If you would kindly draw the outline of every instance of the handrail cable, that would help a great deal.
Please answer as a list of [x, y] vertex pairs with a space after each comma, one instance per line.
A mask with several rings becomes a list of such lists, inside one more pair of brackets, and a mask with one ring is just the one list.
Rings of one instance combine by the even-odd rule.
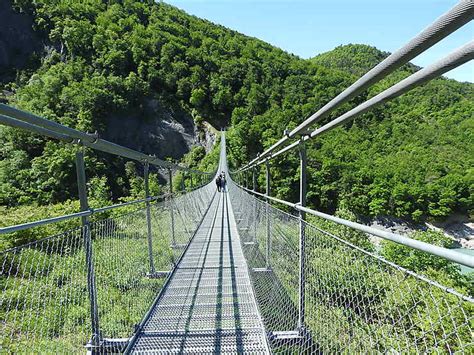
[[294, 210], [301, 211], [351, 228], [356, 230], [376, 236], [383, 239], [392, 241], [405, 246], [438, 256], [443, 258], [474, 269], [474, 258], [469, 255], [460, 253], [453, 250], [441, 247], [417, 240], [395, 233], [384, 231], [379, 229], [331, 215], [302, 206], [298, 203], [293, 203], [270, 196], [238, 185], [242, 189], [251, 194], [285, 205], [294, 209]]
[[196, 174], [212, 175], [215, 173], [207, 172], [203, 172], [191, 169], [169, 162], [160, 159], [153, 155], [148, 155], [103, 139], [96, 133], [87, 133], [63, 125], [58, 123], [4, 104], [0, 104], [0, 124], [7, 125], [12, 127], [25, 129], [41, 135], [71, 143], [79, 143], [92, 149], [135, 160], [153, 165]]
[[278, 141], [236, 172], [255, 166], [257, 162], [261, 163], [264, 158], [272, 156], [272, 152], [286, 143], [292, 138], [296, 137], [309, 128], [309, 127], [327, 116], [333, 111], [391, 73], [452, 33], [470, 21], [474, 18], [474, 1], [466, 0], [462, 0], [451, 9], [436, 20], [402, 47], [390, 55], [320, 109], [290, 132], [286, 134]]
[[162, 195], [149, 197], [147, 198], [134, 200], [98, 208], [89, 208], [88, 210], [54, 217], [44, 219], [5, 227], [0, 227], [0, 234], [7, 234], [24, 230], [49, 224], [52, 224], [76, 218], [92, 216], [91, 215], [127, 206], [169, 198], [184, 192], [191, 192], [204, 186], [208, 183], [205, 183], [190, 190], [183, 190], [172, 193], [167, 193]]
[[[420, 70], [403, 80], [347, 112], [333, 120], [309, 133], [301, 138], [305, 141], [311, 139], [361, 115], [370, 109], [387, 101], [395, 98], [409, 91], [414, 88], [423, 84], [473, 59], [474, 59], [474, 41], [471, 41], [435, 63]], [[260, 160], [236, 171], [236, 173], [248, 170], [282, 154], [298, 146], [301, 141], [297, 141], [293, 143], [267, 157]]]

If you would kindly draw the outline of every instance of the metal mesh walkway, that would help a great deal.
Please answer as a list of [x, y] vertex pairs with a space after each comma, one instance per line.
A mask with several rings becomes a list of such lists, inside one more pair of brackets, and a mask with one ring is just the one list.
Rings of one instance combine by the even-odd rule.
[[195, 235], [176, 268], [169, 282], [163, 290], [157, 302], [150, 312], [142, 330], [136, 337], [131, 349], [131, 353], [242, 353], [246, 352], [257, 353], [269, 353], [263, 325], [252, 289], [245, 259], [241, 247], [233, 212], [227, 193], [217, 193], [212, 200], [210, 207]]

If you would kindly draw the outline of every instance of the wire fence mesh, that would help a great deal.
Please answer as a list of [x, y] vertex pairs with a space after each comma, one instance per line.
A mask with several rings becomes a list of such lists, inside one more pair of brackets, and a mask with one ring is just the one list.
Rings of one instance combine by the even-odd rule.
[[[458, 282], [463, 276], [432, 267], [421, 275], [401, 267], [383, 258], [365, 235], [353, 235], [343, 228], [331, 228], [331, 233], [313, 224], [304, 223], [305, 236], [305, 272], [304, 327], [298, 330], [299, 272], [299, 218], [268, 205], [234, 185], [229, 183], [232, 203], [238, 215], [238, 224], [257, 299], [273, 351], [277, 353], [359, 353], [363, 352], [424, 353], [430, 352], [445, 353], [474, 353], [473, 333], [474, 313], [474, 304], [472, 284]], [[270, 238], [266, 235], [269, 226]], [[268, 264], [272, 271], [266, 270]]]
[[[1, 338], [2, 351], [13, 353], [30, 352], [69, 352], [78, 350], [78, 345], [86, 343], [90, 334], [90, 307], [87, 297], [87, 279], [85, 271], [85, 254], [83, 246], [83, 228], [77, 228], [67, 232], [3, 252], [1, 256], [2, 261], [1, 278], [2, 295], [0, 301], [0, 307], [2, 323]], [[55, 338], [54, 342], [47, 341]]]
[[[436, 268], [429, 269], [424, 275], [417, 274], [382, 258], [367, 242], [345, 230], [323, 229], [317, 224], [304, 223], [306, 236], [305, 271], [305, 328], [298, 329], [299, 273], [299, 218], [275, 208], [253, 197], [230, 183], [230, 194], [259, 309], [274, 353], [314, 352], [419, 352], [470, 353], [474, 351], [473, 333], [474, 311], [471, 287], [454, 282], [452, 276]], [[1, 331], [1, 351], [10, 353], [41, 352], [82, 352], [91, 335], [90, 303], [88, 298], [83, 226], [29, 244], [7, 250], [0, 254], [2, 295], [0, 299]], [[101, 335], [108, 338], [129, 338], [162, 287], [164, 279], [148, 277], [150, 270], [146, 216], [146, 208], [90, 222]], [[206, 210], [214, 188], [210, 186], [151, 205], [153, 263], [156, 271], [168, 271], [173, 269]]]
[[[0, 299], [0, 353], [60, 353], [83, 352], [91, 336], [90, 303], [88, 297], [86, 263], [84, 245], [85, 227], [80, 227], [29, 244], [6, 250], [0, 253], [1, 272], [0, 285], [2, 292]], [[128, 338], [154, 301], [164, 282], [163, 278], [149, 277], [150, 269], [146, 213], [146, 207], [134, 211], [125, 207], [126, 213], [116, 211], [107, 218], [90, 223], [93, 259], [96, 283], [100, 331], [104, 338]], [[153, 261], [156, 271], [168, 271], [172, 270], [197, 226], [210, 200], [212, 190], [209, 185], [200, 189], [160, 202], [153, 202], [150, 207], [151, 216]]]

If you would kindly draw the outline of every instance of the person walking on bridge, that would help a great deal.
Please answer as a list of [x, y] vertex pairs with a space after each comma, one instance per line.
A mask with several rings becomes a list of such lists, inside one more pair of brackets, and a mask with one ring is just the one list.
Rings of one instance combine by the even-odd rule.
[[218, 192], [221, 192], [222, 183], [221, 176], [220, 174], [219, 176], [217, 176], [216, 180], [216, 184]]
[[221, 190], [224, 192], [226, 192], [226, 181], [225, 174], [223, 171], [221, 174]]

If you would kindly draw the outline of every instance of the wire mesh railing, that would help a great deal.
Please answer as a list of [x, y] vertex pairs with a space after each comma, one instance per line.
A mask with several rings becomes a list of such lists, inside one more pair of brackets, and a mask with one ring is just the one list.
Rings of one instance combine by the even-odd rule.
[[[85, 272], [85, 258], [82, 227], [2, 252], [1, 257], [2, 261], [1, 278], [2, 295], [0, 300], [1, 324], [1, 344], [2, 352], [19, 353], [23, 352], [70, 351], [78, 350], [77, 346], [86, 343], [90, 334], [90, 320], [88, 316], [90, 308], [87, 296], [87, 280]], [[57, 340], [50, 343], [47, 339]]]
[[424, 353], [474, 353], [473, 333], [474, 313], [474, 304], [472, 284], [458, 282], [463, 277], [450, 275], [434, 267], [421, 274], [406, 269], [381, 257], [363, 233], [353, 237], [340, 228], [340, 233], [322, 230], [318, 224], [303, 222], [305, 239], [304, 270], [304, 297], [303, 301], [304, 323], [300, 326], [299, 296], [299, 238], [300, 218], [282, 211], [271, 206], [230, 183], [231, 200], [238, 217], [237, 221], [255, 292], [273, 352], [278, 353], [359, 353], [363, 352]]
[[[2, 291], [0, 298], [0, 352], [13, 353], [61, 353], [84, 352], [84, 347], [91, 337], [91, 306], [88, 294], [86, 251], [84, 244], [86, 232], [89, 227], [92, 243], [92, 257], [96, 287], [98, 315], [101, 341], [96, 351], [111, 351], [103, 345], [107, 343], [120, 348], [120, 339], [126, 341], [133, 333], [135, 328], [150, 307], [164, 283], [164, 278], [150, 274], [150, 258], [148, 241], [146, 207], [92, 222], [84, 226], [21, 246], [0, 252], [0, 287]], [[150, 207], [152, 230], [152, 253], [153, 263], [157, 271], [171, 271], [199, 223], [211, 197], [212, 187], [208, 186], [159, 202], [152, 203]]]

